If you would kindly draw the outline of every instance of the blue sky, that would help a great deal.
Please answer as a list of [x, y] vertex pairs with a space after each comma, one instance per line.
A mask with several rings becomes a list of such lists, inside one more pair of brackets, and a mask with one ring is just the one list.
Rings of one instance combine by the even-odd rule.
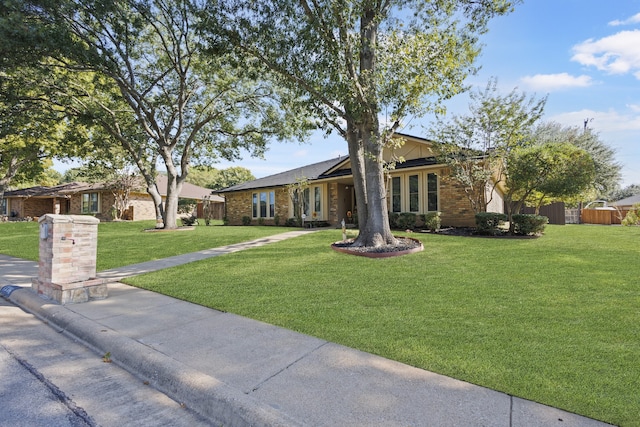
[[[616, 151], [616, 159], [622, 166], [622, 186], [640, 183], [640, 0], [526, 0], [511, 14], [497, 18], [490, 23], [489, 32], [482, 39], [485, 46], [477, 64], [482, 68], [477, 75], [469, 78], [467, 82], [477, 88], [484, 88], [491, 77], [496, 77], [501, 91], [508, 93], [514, 88], [539, 98], [548, 95], [543, 121], [557, 121], [563, 125], [583, 127], [584, 120], [589, 120], [589, 127], [600, 135], [601, 139]], [[215, 167], [243, 166], [251, 170], [257, 178], [348, 153], [346, 142], [335, 135], [326, 139], [320, 135], [314, 135], [304, 143], [272, 144], [264, 160], [248, 158], [231, 163], [218, 163]], [[449, 113], [467, 114], [468, 97], [461, 95], [447, 103]], [[413, 127], [401, 131], [412, 135], [424, 136], [430, 117], [411, 121]]]

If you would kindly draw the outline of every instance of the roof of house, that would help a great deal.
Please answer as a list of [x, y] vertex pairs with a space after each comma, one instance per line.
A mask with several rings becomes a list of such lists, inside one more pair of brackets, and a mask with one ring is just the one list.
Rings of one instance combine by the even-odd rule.
[[323, 175], [337, 166], [346, 161], [349, 157], [340, 157], [304, 166], [287, 171], [265, 177], [239, 184], [220, 190], [215, 192], [220, 193], [249, 190], [260, 188], [275, 187], [282, 186], [294, 183], [296, 179], [305, 178], [309, 180], [316, 180], [327, 175]]
[[[104, 191], [108, 189], [105, 183], [92, 183], [72, 182], [50, 187], [42, 186], [37, 186], [18, 190], [8, 191], [4, 193], [4, 197], [20, 197], [24, 198], [39, 197], [67, 197], [74, 194], [96, 191]], [[211, 196], [211, 200], [215, 202], [224, 202], [224, 198], [218, 195], [213, 195], [211, 189], [200, 187], [190, 183], [184, 182], [180, 193], [180, 197], [201, 200], [206, 196]], [[161, 195], [166, 197], [167, 181], [167, 177], [163, 175], [159, 175], [156, 181]]]
[[640, 194], [637, 194], [617, 201], [612, 203], [611, 204], [611, 205], [616, 206], [631, 206], [637, 203], [640, 203]]
[[[349, 159], [348, 155], [309, 165], [254, 180], [216, 191], [216, 193], [222, 193], [251, 190], [255, 189], [282, 186], [294, 183], [298, 178], [305, 178], [311, 181], [316, 180], [342, 177], [343, 176], [348, 176], [352, 173], [350, 168], [340, 168], [339, 166], [346, 164]], [[411, 159], [396, 164], [394, 169], [399, 170], [417, 167], [434, 165], [438, 163], [436, 157], [428, 157], [426, 158]]]

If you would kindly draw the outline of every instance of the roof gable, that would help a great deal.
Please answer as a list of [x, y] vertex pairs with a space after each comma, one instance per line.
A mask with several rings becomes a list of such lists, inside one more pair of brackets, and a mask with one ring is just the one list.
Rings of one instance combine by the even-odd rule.
[[342, 163], [347, 161], [349, 157], [340, 157], [308, 165], [287, 171], [265, 177], [233, 186], [217, 191], [221, 193], [227, 192], [242, 191], [261, 188], [278, 187], [293, 183], [298, 179], [305, 178], [309, 180], [315, 180], [320, 178], [326, 173]]

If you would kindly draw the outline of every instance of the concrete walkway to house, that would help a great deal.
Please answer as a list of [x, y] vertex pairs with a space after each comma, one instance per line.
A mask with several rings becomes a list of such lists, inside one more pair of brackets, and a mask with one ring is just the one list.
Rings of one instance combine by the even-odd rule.
[[[557, 409], [406, 365], [309, 336], [232, 314], [214, 310], [117, 282], [109, 283], [109, 298], [81, 304], [59, 305], [43, 299], [29, 289], [32, 277], [37, 276], [37, 263], [0, 255], [0, 286], [4, 297], [70, 338], [84, 343], [100, 357], [109, 351], [113, 361], [144, 381], [209, 420], [212, 425], [240, 426], [476, 426], [533, 427], [537, 426], [594, 427], [606, 424]], [[310, 231], [299, 231], [102, 272], [99, 277], [118, 279], [292, 238]]]

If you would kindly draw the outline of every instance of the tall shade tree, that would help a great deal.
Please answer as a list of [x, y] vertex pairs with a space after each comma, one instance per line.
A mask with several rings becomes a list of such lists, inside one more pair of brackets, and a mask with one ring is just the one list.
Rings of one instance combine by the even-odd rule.
[[[280, 109], [282, 94], [250, 64], [226, 54], [202, 56], [199, 34], [195, 30], [198, 23], [198, 11], [205, 2], [197, 0], [125, 0], [110, 2], [95, 0], [66, 0], [52, 6], [48, 1], [32, 0], [33, 10], [65, 31], [74, 44], [62, 54], [52, 56], [49, 61], [52, 70], [51, 77], [43, 84], [56, 90], [47, 101], [64, 108], [67, 113], [89, 125], [99, 125], [111, 138], [104, 142], [116, 141], [125, 149], [146, 181], [147, 190], [155, 201], [157, 216], [162, 217], [165, 228], [176, 228], [178, 197], [192, 161], [201, 157], [233, 159], [244, 149], [256, 156], [262, 155], [268, 140], [273, 137], [286, 138], [306, 128], [293, 108]], [[168, 181], [164, 203], [156, 184], [156, 167], [159, 162], [166, 170]], [[58, 79], [68, 71], [73, 73], [73, 79]], [[56, 73], [55, 69], [64, 69], [65, 73]]]
[[469, 114], [455, 115], [448, 119], [437, 122], [432, 130], [432, 138], [439, 142], [438, 150], [443, 162], [447, 164], [452, 171], [451, 175], [463, 188], [475, 213], [485, 212], [496, 187], [505, 179], [508, 156], [512, 150], [532, 144], [531, 131], [542, 116], [547, 98], [536, 99], [514, 89], [506, 95], [500, 94], [497, 87], [497, 79], [492, 78], [484, 89], [475, 91], [470, 94]]
[[294, 93], [306, 99], [308, 107], [323, 129], [339, 133], [347, 142], [356, 195], [360, 232], [354, 246], [377, 246], [397, 243], [389, 229], [384, 171], [383, 150], [404, 120], [434, 111], [441, 111], [441, 101], [462, 91], [464, 79], [474, 71], [473, 64], [480, 51], [478, 36], [486, 31], [490, 18], [509, 12], [518, 0], [440, 0], [420, 1], [398, 0], [302, 0], [292, 1], [270, 0], [231, 0], [209, 4], [205, 27], [211, 31], [210, 49], [215, 52], [230, 44], [249, 57], [254, 58], [279, 75], [282, 83]]
[[513, 214], [519, 212], [523, 204], [536, 205], [536, 199], [550, 198], [560, 200], [577, 196], [593, 184], [596, 173], [595, 164], [591, 156], [585, 149], [579, 148], [567, 142], [547, 142], [513, 149], [509, 154], [507, 160], [506, 181], [507, 191], [505, 198], [508, 220], [510, 224], [510, 232], [513, 233], [515, 224], [512, 220]]
[[578, 126], [568, 127], [555, 122], [544, 122], [535, 127], [532, 138], [536, 144], [555, 143], [569, 143], [588, 152], [593, 160], [595, 169], [595, 177], [592, 183], [578, 196], [582, 201], [606, 198], [618, 188], [621, 176], [621, 166], [615, 159], [615, 151], [602, 140], [598, 133], [590, 129]]

